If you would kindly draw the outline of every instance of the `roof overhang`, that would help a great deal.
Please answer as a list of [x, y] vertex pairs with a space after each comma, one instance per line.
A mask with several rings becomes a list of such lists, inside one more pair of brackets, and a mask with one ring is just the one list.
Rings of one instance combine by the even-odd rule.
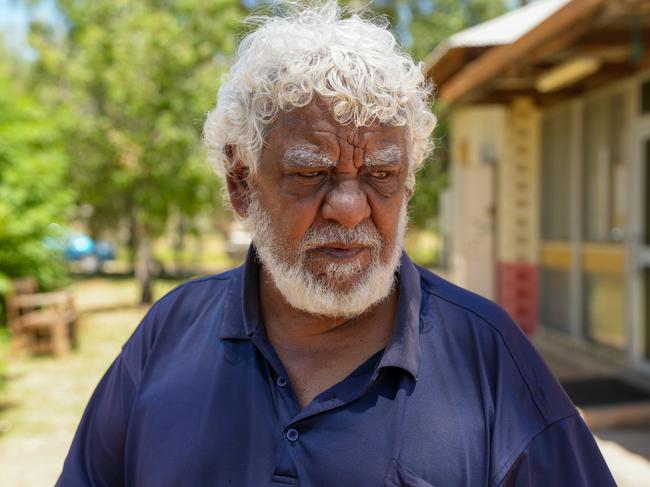
[[[650, 2], [643, 0], [546, 0], [533, 4], [451, 37], [430, 54], [424, 61], [427, 74], [437, 86], [439, 100], [448, 105], [464, 102], [505, 102], [516, 96], [531, 96], [543, 104], [601, 85], [650, 66]], [[521, 26], [522, 12], [528, 15], [528, 24]], [[497, 32], [499, 25], [504, 32]], [[538, 10], [527, 10], [533, 6]]]

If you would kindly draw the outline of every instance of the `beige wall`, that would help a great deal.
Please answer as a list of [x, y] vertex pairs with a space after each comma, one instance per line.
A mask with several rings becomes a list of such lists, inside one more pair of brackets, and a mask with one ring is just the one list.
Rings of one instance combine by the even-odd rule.
[[458, 284], [491, 299], [496, 299], [495, 225], [496, 213], [495, 187], [496, 183], [497, 167], [503, 154], [503, 147], [506, 112], [502, 106], [485, 106], [483, 107], [460, 107], [451, 116], [451, 202], [451, 218], [449, 231], [450, 247], [450, 278]]

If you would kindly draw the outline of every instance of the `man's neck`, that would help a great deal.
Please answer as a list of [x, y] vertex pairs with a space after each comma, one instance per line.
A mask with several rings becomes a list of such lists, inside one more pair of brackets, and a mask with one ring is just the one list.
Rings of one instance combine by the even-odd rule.
[[269, 339], [286, 369], [302, 407], [306, 406], [317, 394], [337, 383], [348, 375], [372, 355], [386, 346], [391, 335], [397, 310], [398, 292], [395, 288], [388, 297], [372, 307], [363, 314], [353, 318], [326, 318], [310, 314], [292, 307], [288, 304], [274, 284], [271, 278], [262, 265], [260, 276], [260, 292], [261, 310]]

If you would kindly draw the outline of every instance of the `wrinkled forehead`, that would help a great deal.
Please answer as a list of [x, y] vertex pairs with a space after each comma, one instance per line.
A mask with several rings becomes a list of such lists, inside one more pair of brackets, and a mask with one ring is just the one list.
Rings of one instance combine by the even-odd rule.
[[410, 131], [407, 126], [392, 126], [380, 123], [359, 127], [352, 124], [342, 124], [338, 122], [330, 108], [322, 100], [303, 107], [280, 113], [271, 126], [266, 139], [267, 148], [273, 151], [277, 158], [296, 161], [306, 165], [322, 165], [327, 162], [332, 163], [346, 157], [361, 158], [365, 165], [409, 164], [413, 143]]

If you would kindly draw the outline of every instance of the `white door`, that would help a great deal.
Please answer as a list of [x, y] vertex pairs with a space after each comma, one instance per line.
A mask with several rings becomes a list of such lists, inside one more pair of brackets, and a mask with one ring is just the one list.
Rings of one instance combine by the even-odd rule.
[[496, 299], [495, 284], [494, 225], [495, 202], [494, 197], [494, 166], [486, 164], [472, 164], [455, 171], [455, 191], [453, 232], [454, 248], [452, 256], [453, 280], [460, 285], [490, 299]]

